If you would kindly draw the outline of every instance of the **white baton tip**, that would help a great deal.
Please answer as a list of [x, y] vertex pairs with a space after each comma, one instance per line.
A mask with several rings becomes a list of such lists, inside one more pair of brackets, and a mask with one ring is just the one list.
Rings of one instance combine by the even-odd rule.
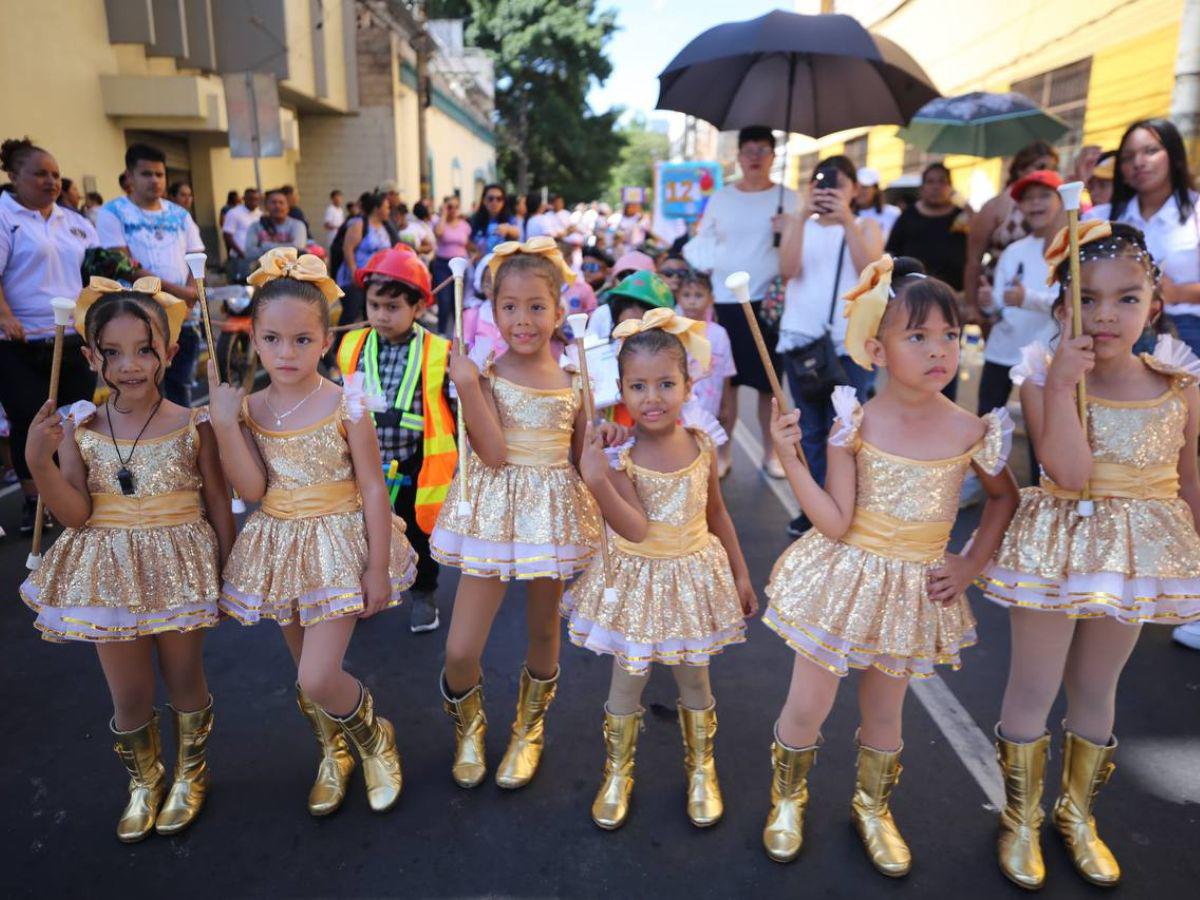
[[606, 587], [603, 592], [603, 599], [605, 604], [615, 604], [617, 600], [617, 593], [614, 587]]
[[1080, 210], [1082, 192], [1085, 186], [1080, 180], [1063, 184], [1057, 188], [1063, 203], [1065, 210]]
[[244, 514], [246, 511], [246, 507], [244, 501], [239, 497], [235, 496], [231, 501], [231, 511], [235, 514]]
[[39, 554], [30, 553], [27, 557], [26, 564], [26, 568], [30, 571], [36, 571], [39, 567], [41, 560], [41, 555]]
[[1077, 507], [1077, 512], [1079, 516], [1084, 518], [1091, 517], [1094, 513], [1094, 502], [1091, 500], [1079, 500]]
[[726, 288], [733, 292], [738, 302], [745, 302], [749, 301], [749, 288], [750, 274], [744, 271], [739, 271], [731, 274], [726, 278], [725, 283]]
[[566, 316], [573, 336], [577, 339], [583, 338], [589, 317], [587, 313], [577, 313]]
[[460, 516], [470, 516], [472, 511], [472, 505], [466, 501], [459, 501], [457, 505], [457, 514]]
[[65, 326], [70, 324], [75, 308], [75, 300], [64, 297], [54, 297], [51, 302], [54, 318], [55, 326]]
[[185, 259], [192, 276], [197, 279], [202, 279], [205, 275], [205, 269], [207, 257], [205, 253], [199, 252], [185, 253]]
[[448, 264], [454, 278], [462, 278], [465, 274], [468, 264], [467, 258], [462, 257], [457, 257], [449, 260]]

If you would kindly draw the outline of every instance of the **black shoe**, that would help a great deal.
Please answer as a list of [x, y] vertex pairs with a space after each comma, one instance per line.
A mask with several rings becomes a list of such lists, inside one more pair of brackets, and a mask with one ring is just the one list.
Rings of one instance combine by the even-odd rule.
[[415, 633], [427, 632], [437, 630], [440, 625], [437, 606], [434, 602], [432, 593], [424, 592], [413, 592], [410, 597], [410, 630]]
[[37, 498], [29, 495], [25, 495], [20, 526], [20, 534], [31, 534], [34, 529], [34, 525], [36, 518]]
[[787, 531], [790, 536], [798, 538], [813, 527], [811, 522], [806, 515], [802, 514], [790, 521], [788, 525]]

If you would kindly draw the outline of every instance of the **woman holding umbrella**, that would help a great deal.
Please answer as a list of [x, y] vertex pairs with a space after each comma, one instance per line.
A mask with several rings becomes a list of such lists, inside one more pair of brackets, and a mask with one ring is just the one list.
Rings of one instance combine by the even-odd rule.
[[[1012, 158], [1004, 190], [987, 202], [972, 218], [967, 239], [967, 254], [963, 277], [964, 297], [968, 311], [975, 317], [980, 317], [978, 292], [981, 288], [991, 285], [991, 277], [1002, 251], [1010, 244], [1026, 236], [1030, 232], [1017, 204], [1010, 195], [1010, 188], [1021, 179], [1038, 170], [1057, 171], [1060, 159], [1056, 150], [1044, 140], [1036, 140], [1024, 147]], [[990, 258], [984, 263], [985, 253]]]

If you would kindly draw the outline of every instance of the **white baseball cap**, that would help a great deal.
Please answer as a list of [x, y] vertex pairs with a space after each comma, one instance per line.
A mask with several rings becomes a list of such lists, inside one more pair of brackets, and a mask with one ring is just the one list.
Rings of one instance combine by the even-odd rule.
[[876, 169], [868, 167], [862, 167], [857, 170], [856, 180], [858, 184], [864, 186], [877, 186], [880, 182], [880, 175]]

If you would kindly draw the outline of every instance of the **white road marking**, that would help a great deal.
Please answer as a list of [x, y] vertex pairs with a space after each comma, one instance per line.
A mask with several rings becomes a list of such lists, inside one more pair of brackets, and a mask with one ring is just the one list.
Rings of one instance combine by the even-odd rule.
[[[965, 767], [976, 781], [992, 806], [999, 810], [1004, 804], [1003, 782], [996, 762], [993, 742], [980, 728], [946, 683], [937, 674], [927, 679], [912, 679], [910, 687]], [[734, 428], [734, 440], [757, 469], [762, 456], [762, 445], [740, 421]], [[767, 486], [780, 502], [790, 518], [798, 516], [801, 510], [786, 480], [764, 477]]]

